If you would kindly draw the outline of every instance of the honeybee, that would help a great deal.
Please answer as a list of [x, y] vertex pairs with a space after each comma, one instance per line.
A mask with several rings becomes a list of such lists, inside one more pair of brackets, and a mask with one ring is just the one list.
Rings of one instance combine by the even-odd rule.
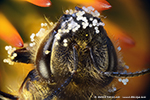
[[[14, 96], [0, 91], [1, 98], [17, 99], [24, 100], [57, 100], [86, 100], [94, 98], [96, 96], [114, 96], [118, 90], [114, 86], [112, 82], [115, 78], [127, 78], [123, 81], [125, 85], [128, 80], [127, 77], [133, 77], [143, 75], [149, 73], [150, 69], [146, 69], [138, 72], [133, 73], [124, 71], [125, 65], [119, 59], [117, 53], [120, 47], [117, 49], [112, 42], [108, 36], [103, 26], [105, 25], [100, 18], [100, 14], [91, 7], [85, 8], [87, 7], [78, 8], [80, 7], [75, 7], [75, 10], [66, 10], [65, 14], [61, 17], [56, 24], [52, 25], [52, 27], [47, 29], [48, 30], [41, 31], [37, 34], [32, 34], [30, 38], [32, 42], [26, 47], [19, 49], [15, 50], [10, 47], [6, 47], [10, 55], [10, 57], [4, 61], [11, 64], [15, 62], [29, 63], [34, 64], [35, 68], [31, 71], [29, 73], [22, 84], [20, 88], [18, 96]], [[107, 98], [110, 99], [115, 99], [113, 98]], [[105, 99], [104, 97], [100, 99]], [[36, 37], [36, 39], [33, 38]]]

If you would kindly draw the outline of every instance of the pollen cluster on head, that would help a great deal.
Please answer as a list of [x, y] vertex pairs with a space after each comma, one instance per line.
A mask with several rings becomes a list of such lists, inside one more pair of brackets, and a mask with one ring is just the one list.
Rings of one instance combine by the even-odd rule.
[[[94, 10], [94, 8], [93, 7], [89, 7], [85, 8], [87, 7], [80, 8], [76, 7], [75, 10], [69, 9], [71, 10], [66, 10], [64, 15], [60, 18], [59, 23], [60, 25], [58, 29], [54, 31], [56, 31], [57, 32], [55, 36], [56, 41], [55, 41], [58, 46], [59, 42], [58, 42], [61, 38], [63, 35], [64, 34], [76, 34], [76, 32], [80, 34], [82, 34], [82, 32], [80, 33], [79, 31], [89, 30], [93, 30], [93, 33], [91, 34], [99, 34], [101, 32], [100, 29], [102, 27], [105, 25], [101, 20], [99, 17], [100, 15], [101, 14], [97, 12], [99, 11]], [[67, 42], [64, 42], [62, 43], [64, 47], [67, 47]], [[88, 36], [88, 33], [85, 35]], [[44, 25], [43, 23], [42, 25]]]
[[[90, 6], [91, 7], [82, 7], [82, 9], [77, 7], [76, 6], [76, 10], [71, 10], [73, 9], [67, 10], [65, 11], [66, 17], [67, 15], [66, 20], [64, 17], [64, 21], [61, 24], [61, 28], [58, 30], [61, 30], [62, 33], [69, 33], [70, 31], [75, 32], [79, 30], [80, 29], [85, 29], [89, 27], [90, 28], [94, 27], [93, 28], [95, 29], [95, 33], [97, 33], [97, 35], [100, 31], [99, 26], [104, 26], [105, 24], [99, 20], [98, 21], [100, 14], [97, 10], [94, 10], [94, 8]], [[88, 17], [91, 16], [90, 18]], [[59, 31], [58, 33], [60, 33]]]
[[87, 8], [83, 6], [82, 9], [86, 12], [91, 14], [95, 17], [99, 17], [100, 15], [100, 13], [91, 6], [87, 7]]
[[[48, 23], [41, 23], [41, 27], [39, 31], [35, 34], [36, 33], [32, 33], [30, 37], [31, 41], [31, 43], [29, 43], [30, 48], [31, 47], [35, 47], [37, 43], [41, 41], [42, 40], [37, 39], [40, 38], [44, 37], [47, 33], [47, 31], [50, 31], [46, 29], [49, 29]], [[53, 22], [49, 22], [50, 27], [51, 26], [54, 25]]]
[[[35, 38], [36, 37], [42, 37], [44, 32], [46, 31], [45, 28], [41, 28], [38, 33], [34, 34], [36, 33], [32, 33], [30, 37], [31, 41], [31, 43], [29, 43], [29, 46], [32, 47], [36, 45]], [[43, 26], [43, 24], [40, 25]], [[44, 25], [45, 25], [45, 24], [44, 23]]]
[[[74, 32], [78, 30], [80, 27], [80, 25], [76, 22], [74, 21], [73, 17], [70, 17], [69, 19], [63, 22], [62, 21], [61, 28], [62, 29], [58, 29], [61, 30], [62, 33], [69, 33], [71, 29], [73, 32]], [[57, 32], [60, 33], [59, 31]]]

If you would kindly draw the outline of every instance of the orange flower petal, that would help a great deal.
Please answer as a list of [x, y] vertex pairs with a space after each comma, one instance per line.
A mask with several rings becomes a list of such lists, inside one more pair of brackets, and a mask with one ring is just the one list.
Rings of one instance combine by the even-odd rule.
[[19, 34], [15, 28], [13, 26], [6, 18], [1, 12], [0, 14], [0, 38], [9, 44], [14, 46], [17, 47], [23, 47], [23, 41]]
[[25, 0], [27, 1], [38, 6], [43, 7], [49, 7], [51, 4], [50, 0]]
[[79, 4], [86, 6], [91, 6], [95, 8], [96, 10], [101, 11], [109, 9], [112, 7], [106, 0], [65, 0], [67, 1]]
[[[96, 10], [101, 11], [110, 9], [112, 6], [105, 0], [95, 0], [95, 1], [92, 5]], [[90, 6], [90, 4], [87, 4], [87, 6]]]
[[109, 21], [104, 21], [105, 25], [106, 26], [104, 26], [107, 32], [109, 37], [115, 36], [113, 37], [117, 40], [119, 40], [119, 44], [123, 47], [122, 48], [126, 49], [124, 48], [130, 48], [135, 46], [135, 41], [123, 31], [123, 30], [113, 23]]

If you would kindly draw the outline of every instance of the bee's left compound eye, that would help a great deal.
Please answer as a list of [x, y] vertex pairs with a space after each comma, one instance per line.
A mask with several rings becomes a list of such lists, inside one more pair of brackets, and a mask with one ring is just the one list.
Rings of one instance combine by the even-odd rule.
[[54, 31], [53, 30], [51, 35], [51, 33], [46, 36], [43, 40], [38, 49], [36, 57], [36, 63], [37, 69], [40, 75], [45, 79], [51, 80], [51, 76], [50, 65], [51, 49], [53, 40], [53, 38], [56, 32]]

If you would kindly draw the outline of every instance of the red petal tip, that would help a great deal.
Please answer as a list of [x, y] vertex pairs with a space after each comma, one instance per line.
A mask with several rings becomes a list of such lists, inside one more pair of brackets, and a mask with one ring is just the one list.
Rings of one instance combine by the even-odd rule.
[[25, 0], [35, 5], [42, 7], [49, 7], [51, 4], [50, 0]]
[[97, 10], [101, 11], [110, 9], [112, 6], [109, 4], [110, 3], [105, 0], [95, 0], [95, 2], [94, 6]]
[[23, 47], [24, 46], [23, 42], [19, 42], [14, 45], [16, 47]]
[[15, 28], [13, 26], [1, 12], [0, 15], [0, 23], [1, 21], [0, 28], [0, 39], [1, 39], [9, 44], [14, 46], [17, 47], [23, 47], [23, 41], [19, 34]]
[[109, 9], [113, 6], [107, 4], [103, 4], [103, 8], [108, 9]]

